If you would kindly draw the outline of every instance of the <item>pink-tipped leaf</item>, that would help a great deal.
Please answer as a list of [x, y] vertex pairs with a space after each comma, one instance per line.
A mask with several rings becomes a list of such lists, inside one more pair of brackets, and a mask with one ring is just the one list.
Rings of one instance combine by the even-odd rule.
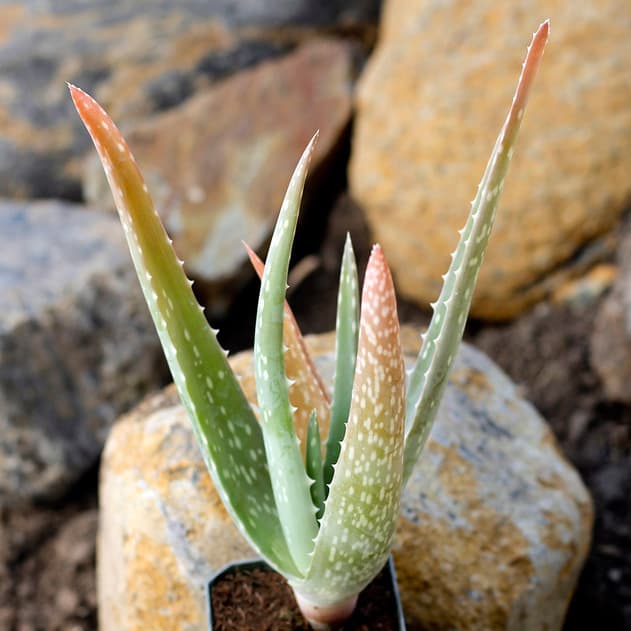
[[531, 87], [542, 57], [549, 33], [549, 22], [545, 21], [537, 30], [529, 47], [508, 115], [494, 147], [457, 247], [452, 256], [452, 263], [446, 275], [439, 299], [433, 306], [434, 314], [423, 340], [423, 344], [409, 380], [406, 406], [405, 481], [408, 479], [429, 435], [465, 325], [476, 281], [489, 238], [498, 204]]
[[188, 280], [165, 232], [131, 152], [115, 125], [95, 100], [76, 87], [69, 86], [75, 106], [94, 142], [111, 187], [135, 267], [180, 396], [190, 418], [205, 461], [225, 505], [239, 528], [254, 547], [280, 570], [291, 575], [298, 573], [285, 540], [276, 509], [263, 444], [261, 429], [227, 361], [226, 357], [195, 298]]
[[391, 276], [380, 246], [374, 246], [368, 265], [363, 288], [357, 357], [349, 417], [339, 458], [336, 465], [308, 574], [303, 581], [291, 581], [295, 590], [306, 601], [329, 605], [354, 597], [382, 568], [389, 554], [398, 514], [403, 470], [403, 441], [405, 417], [405, 373], [394, 289]]

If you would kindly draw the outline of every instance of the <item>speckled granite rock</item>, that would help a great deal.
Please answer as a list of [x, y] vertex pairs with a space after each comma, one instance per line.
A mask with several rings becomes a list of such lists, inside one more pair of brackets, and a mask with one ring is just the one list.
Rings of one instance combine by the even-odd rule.
[[59, 202], [24, 203], [0, 201], [0, 232], [3, 242], [0, 252], [0, 505], [35, 498], [50, 498], [62, 492], [96, 461], [113, 420], [148, 392], [164, 383], [165, 370], [159, 343], [136, 280], [117, 219], [102, 212]]
[[558, 3], [524, 0], [506, 3], [484, 0], [473, 4], [416, 0], [389, 0], [385, 4], [379, 42], [359, 83], [349, 179], [352, 194], [365, 210], [374, 235], [388, 255], [400, 292], [423, 305], [435, 300], [457, 238], [507, 110], [530, 34], [544, 18], [551, 17], [551, 36], [526, 115], [472, 307], [472, 314], [487, 319], [508, 319], [552, 291], [574, 274], [581, 274], [606, 252], [610, 242], [601, 240], [620, 215], [631, 195], [631, 153], [628, 149], [631, 132], [631, 83], [628, 79], [628, 61], [631, 57], [631, 9], [617, 0]]
[[604, 300], [600, 307], [590, 345], [590, 359], [604, 386], [607, 394], [611, 399], [631, 404], [631, 221], [627, 221], [624, 234], [618, 249], [618, 275], [611, 292]]
[[72, 81], [94, 94], [118, 121], [126, 123], [141, 119], [152, 112], [175, 105], [213, 81], [269, 57], [275, 56], [322, 32], [335, 33], [358, 40], [373, 39], [380, 0], [359, 0], [324, 2], [317, 0], [259, 0], [250, 3], [237, 0], [111, 0], [98, 2], [25, 0], [0, 4], [0, 196], [80, 198], [80, 157], [89, 147], [89, 141], [70, 103], [64, 81]]
[[[560, 630], [564, 613], [589, 544], [592, 519], [591, 501], [576, 472], [562, 457], [548, 428], [532, 407], [520, 398], [514, 385], [484, 355], [468, 346], [462, 346], [433, 435], [405, 491], [394, 553], [407, 620], [420, 628], [472, 630]], [[231, 560], [254, 555], [229, 519], [204, 468], [185, 415], [172, 388], [146, 402], [116, 425], [107, 444], [101, 471], [101, 499], [98, 577], [100, 631], [173, 628], [174, 620], [182, 631], [200, 629], [205, 614], [203, 584], [212, 572]], [[333, 337], [328, 335], [308, 339], [326, 380], [333, 371]], [[238, 355], [231, 361], [250, 397], [254, 391], [250, 353]], [[403, 336], [407, 350], [417, 347], [418, 334], [408, 329]]]
[[[310, 171], [317, 174], [318, 187], [307, 187], [305, 194], [307, 201], [326, 177], [326, 167], [348, 128], [351, 115], [351, 95], [354, 73], [352, 47], [339, 41], [319, 40], [300, 47], [296, 52], [240, 73], [206, 90], [179, 107], [155, 117], [129, 131], [126, 136], [180, 257], [186, 262], [188, 274], [202, 282], [209, 295], [206, 301], [212, 313], [221, 314], [240, 285], [253, 274], [241, 241], [245, 240], [255, 249], [262, 249], [269, 239], [290, 176], [301, 153], [316, 129], [320, 132]], [[113, 207], [112, 197], [99, 161], [95, 156], [85, 178], [86, 199], [100, 207]], [[305, 212], [302, 221], [309, 221], [309, 212]]]

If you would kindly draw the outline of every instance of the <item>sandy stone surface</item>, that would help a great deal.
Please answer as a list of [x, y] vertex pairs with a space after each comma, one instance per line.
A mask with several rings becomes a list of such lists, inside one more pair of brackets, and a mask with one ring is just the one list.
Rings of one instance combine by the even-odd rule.
[[[472, 629], [559, 629], [580, 568], [589, 544], [592, 519], [591, 500], [577, 474], [561, 455], [545, 422], [518, 394], [515, 386], [489, 359], [469, 346], [462, 347], [430, 442], [405, 492], [394, 552], [407, 621], [422, 627]], [[205, 470], [188, 423], [172, 388], [149, 400], [118, 423], [106, 447], [102, 469], [98, 580], [100, 627], [103, 631], [169, 628], [169, 621], [177, 619], [181, 629], [198, 629], [205, 617], [204, 582], [226, 562], [253, 554], [230, 521]], [[325, 379], [330, 379], [333, 367], [331, 335], [308, 339]], [[243, 377], [243, 389], [252, 397], [253, 387], [250, 353], [242, 353], [232, 360], [235, 371]], [[404, 344], [409, 351], [418, 345], [418, 334], [407, 329]]]
[[473, 315], [492, 320], [511, 318], [593, 263], [612, 247], [604, 236], [616, 222], [631, 196], [629, 138], [631, 134], [631, 87], [627, 71], [631, 50], [631, 9], [617, 0], [554, 4], [522, 0], [505, 4], [486, 0], [473, 4], [391, 0], [385, 3], [379, 42], [360, 81], [349, 178], [351, 193], [366, 212], [371, 229], [389, 257], [401, 293], [422, 305], [436, 299], [445, 270], [492, 148], [505, 117], [531, 34], [544, 18], [551, 18], [551, 36], [525, 117], [472, 308]]

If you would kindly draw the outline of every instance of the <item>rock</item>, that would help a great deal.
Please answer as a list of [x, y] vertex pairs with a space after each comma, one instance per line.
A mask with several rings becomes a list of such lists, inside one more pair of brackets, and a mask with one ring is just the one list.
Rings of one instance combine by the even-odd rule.
[[631, 154], [627, 149], [631, 130], [631, 85], [624, 70], [631, 55], [631, 13], [614, 0], [582, 2], [580, 6], [521, 0], [507, 4], [484, 0], [472, 6], [463, 3], [392, 0], [386, 3], [378, 45], [358, 85], [357, 112], [349, 176], [351, 192], [364, 209], [376, 239], [381, 242], [395, 273], [398, 288], [405, 296], [424, 305], [436, 298], [452, 252], [495, 140], [506, 115], [530, 34], [544, 18], [551, 17], [551, 36], [526, 115], [473, 304], [473, 315], [491, 320], [511, 318], [576, 274], [581, 274], [607, 252], [612, 241], [600, 238], [613, 226], [631, 195]]
[[0, 254], [0, 505], [30, 498], [50, 499], [61, 493], [96, 461], [114, 419], [148, 392], [164, 383], [165, 371], [159, 344], [135, 276], [117, 218], [88, 208], [57, 202], [24, 203], [0, 201], [0, 234], [4, 235]]
[[575, 279], [570, 280], [557, 288], [552, 295], [552, 302], [559, 304], [580, 305], [593, 303], [612, 287], [617, 276], [618, 270], [616, 266], [610, 263], [600, 263], [592, 268], [585, 274]]
[[592, 365], [602, 381], [607, 396], [616, 401], [631, 403], [631, 335], [631, 222], [627, 222], [626, 229], [618, 250], [618, 275], [611, 292], [603, 301], [598, 312], [590, 345], [590, 357]]
[[[544, 417], [562, 443], [571, 460], [585, 470], [585, 462], [576, 442], [588, 421], [601, 418], [597, 407], [602, 395], [589, 361], [589, 339], [593, 330], [595, 316], [598, 306], [596, 301], [565, 302], [561, 304], [543, 301], [509, 324], [482, 327], [472, 339], [476, 347], [493, 359], [519, 386], [522, 396], [531, 402]], [[602, 457], [602, 452], [595, 448], [599, 454], [598, 458]]]
[[[352, 49], [345, 43], [327, 40], [309, 43], [280, 60], [267, 62], [224, 81], [192, 98], [180, 107], [159, 115], [130, 130], [126, 135], [180, 257], [186, 261], [188, 273], [205, 285], [208, 306], [214, 314], [223, 315], [231, 297], [253, 274], [241, 241], [245, 240], [255, 249], [263, 249], [269, 238], [291, 174], [301, 153], [316, 129], [321, 131], [310, 170], [320, 182], [325, 179], [326, 167], [348, 128], [351, 114], [351, 94], [354, 71]], [[100, 206], [112, 206], [112, 196], [96, 156], [86, 176], [86, 198]]]
[[0, 143], [0, 196], [80, 198], [80, 157], [90, 148], [89, 140], [74, 111], [64, 83], [68, 80], [93, 93], [116, 118], [125, 122], [137, 121], [157, 110], [174, 106], [213, 81], [291, 49], [298, 43], [324, 32], [335, 33], [369, 44], [374, 35], [380, 0], [358, 0], [321, 3], [316, 0], [259, 0], [250, 3], [237, 0], [182, 0], [176, 4], [165, 0], [112, 0], [106, 3], [86, 3], [73, 0], [51, 3], [29, 0], [0, 4], [0, 127], [3, 131]]
[[[589, 544], [592, 516], [591, 500], [576, 472], [561, 456], [551, 432], [532, 406], [519, 397], [514, 385], [483, 354], [464, 344], [459, 354], [432, 438], [405, 491], [394, 552], [407, 619], [412, 628], [558, 630]], [[171, 387], [143, 404], [115, 426], [106, 446], [101, 470], [98, 593], [101, 631], [172, 628], [175, 619], [180, 630], [201, 629], [205, 613], [204, 586], [211, 573], [226, 563], [253, 554], [230, 521], [205, 470], [183, 409]], [[307, 338], [326, 381], [333, 372], [333, 336]], [[231, 362], [250, 398], [254, 391], [250, 352], [235, 356]], [[418, 334], [407, 328], [404, 338], [407, 350], [417, 348]]]

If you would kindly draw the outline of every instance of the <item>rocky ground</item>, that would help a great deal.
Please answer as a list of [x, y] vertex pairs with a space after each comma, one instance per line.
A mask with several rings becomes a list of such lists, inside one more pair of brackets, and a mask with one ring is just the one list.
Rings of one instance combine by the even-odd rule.
[[[598, 300], [572, 306], [545, 303], [506, 326], [487, 326], [472, 321], [467, 338], [486, 351], [512, 376], [551, 424], [564, 452], [580, 471], [593, 496], [596, 508], [596, 521], [592, 548], [568, 614], [565, 631], [598, 628], [619, 631], [631, 628], [631, 506], [627, 498], [631, 482], [631, 406], [609, 402], [589, 360], [589, 341], [598, 307]], [[95, 565], [95, 537], [97, 525], [97, 475], [94, 469], [58, 504], [2, 511], [0, 526], [0, 628], [4, 631], [94, 630], [96, 624]], [[331, 329], [336, 282], [337, 256], [346, 228], [353, 232], [360, 265], [365, 261], [369, 247], [369, 234], [361, 216], [349, 202], [340, 203], [331, 218], [328, 235], [320, 254], [313, 261], [318, 269], [301, 280], [293, 294], [294, 311], [308, 333]], [[244, 335], [246, 306], [253, 308], [253, 292], [245, 292], [223, 330], [233, 349], [249, 346], [250, 340]], [[422, 325], [428, 316], [402, 300], [401, 318]]]
[[592, 547], [568, 616], [566, 630], [599, 628], [631, 629], [631, 507], [627, 494], [631, 484], [631, 407], [612, 403], [604, 395], [598, 378], [590, 367], [587, 343], [593, 328], [597, 309], [595, 304], [572, 307], [542, 304], [507, 328], [483, 328], [473, 336], [473, 341], [493, 358], [523, 387], [527, 397], [535, 404], [551, 425], [565, 454], [580, 472], [594, 499], [596, 515]]

